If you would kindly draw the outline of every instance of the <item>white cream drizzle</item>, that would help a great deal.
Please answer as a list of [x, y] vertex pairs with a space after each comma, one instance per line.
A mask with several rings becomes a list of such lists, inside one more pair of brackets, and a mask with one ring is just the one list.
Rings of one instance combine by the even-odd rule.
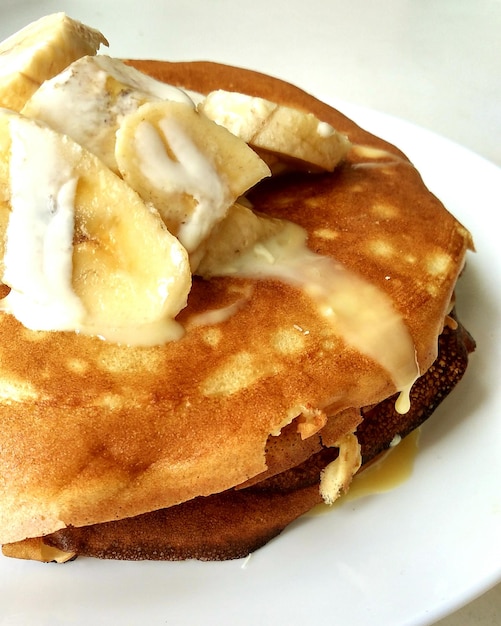
[[[360, 157], [370, 159], [367, 161], [351, 164], [352, 169], [363, 169], [382, 168], [390, 166], [405, 165], [412, 167], [414, 167], [412, 163], [406, 159], [390, 151], [362, 144], [353, 144], [351, 150]], [[381, 159], [388, 159], [384, 161]]]
[[224, 307], [208, 310], [190, 317], [188, 324], [189, 328], [202, 326], [217, 325], [226, 321], [235, 315], [247, 302], [249, 298], [241, 298], [233, 303]]
[[146, 101], [160, 101], [165, 100], [181, 102], [194, 108], [194, 104], [190, 97], [181, 89], [154, 79], [117, 59], [102, 55], [83, 57], [74, 62], [65, 70], [53, 78], [43, 83], [27, 104], [27, 112], [29, 116], [42, 120], [57, 131], [69, 135], [78, 143], [97, 155], [113, 170], [118, 171], [114, 155], [115, 134], [124, 116], [136, 110]]
[[74, 202], [77, 180], [72, 170], [61, 157], [57, 144], [52, 135], [37, 125], [27, 124], [20, 118], [13, 116], [9, 123], [12, 139], [10, 165], [11, 211], [6, 233], [3, 282], [11, 288], [10, 292], [0, 303], [2, 309], [11, 313], [27, 327], [38, 330], [73, 329], [80, 323], [85, 314], [83, 305], [72, 289], [72, 264], [74, 216]]
[[140, 71], [135, 68], [106, 55], [99, 54], [88, 58], [92, 60], [109, 75], [125, 85], [132, 87], [135, 91], [150, 95], [161, 100], [167, 100], [181, 102], [194, 106], [192, 99], [183, 89], [177, 87], [156, 79]]
[[396, 311], [390, 298], [381, 290], [330, 258], [319, 255], [309, 250], [306, 244], [306, 232], [296, 224], [284, 220], [284, 228], [276, 234], [256, 244], [227, 263], [212, 268], [213, 275], [261, 278], [274, 278], [298, 287], [315, 301], [321, 314], [328, 319], [347, 343], [362, 353], [372, 358], [389, 372], [397, 389], [401, 393], [395, 408], [400, 412], [405, 412], [409, 409], [408, 394], [419, 373], [413, 340], [400, 314]]
[[317, 134], [324, 138], [327, 138], [331, 136], [335, 133], [335, 129], [329, 124], [325, 122], [319, 121], [318, 125], [317, 126]]
[[176, 191], [193, 197], [194, 205], [192, 213], [186, 216], [179, 226], [177, 237], [189, 253], [193, 252], [208, 235], [215, 223], [224, 217], [231, 203], [230, 199], [215, 168], [178, 124], [172, 118], [163, 117], [158, 124], [176, 160], [168, 154], [163, 141], [153, 124], [146, 121], [141, 122], [136, 129], [135, 141], [142, 173], [155, 188], [162, 189], [168, 181], [170, 191]]

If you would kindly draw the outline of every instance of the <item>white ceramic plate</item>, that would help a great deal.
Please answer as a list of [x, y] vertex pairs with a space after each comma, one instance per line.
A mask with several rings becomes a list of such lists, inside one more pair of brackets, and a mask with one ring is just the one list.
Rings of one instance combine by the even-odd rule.
[[[0, 559], [0, 624], [81, 625], [121, 624], [235, 625], [331, 623], [380, 626], [429, 624], [466, 603], [501, 579], [500, 511], [501, 441], [500, 331], [501, 297], [497, 282], [501, 266], [496, 225], [501, 195], [501, 170], [470, 152], [431, 133], [394, 118], [337, 101], [329, 100], [364, 126], [399, 145], [420, 169], [427, 184], [474, 233], [478, 254], [471, 255], [458, 294], [460, 316], [477, 340], [478, 348], [463, 382], [424, 427], [413, 477], [393, 491], [351, 502], [327, 514], [301, 519], [248, 560], [219, 563], [138, 563], [104, 562], [85, 559], [59, 566]], [[7, 2], [10, 20], [16, 28], [32, 17], [35, 3], [18, 4]], [[35, 9], [39, 15], [59, 8], [47, 2], [48, 10]]]

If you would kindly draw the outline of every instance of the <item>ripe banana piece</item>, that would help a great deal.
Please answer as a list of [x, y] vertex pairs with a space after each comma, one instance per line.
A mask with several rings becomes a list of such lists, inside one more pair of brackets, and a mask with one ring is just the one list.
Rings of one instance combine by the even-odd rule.
[[259, 153], [276, 174], [284, 165], [315, 171], [332, 171], [344, 157], [350, 148], [350, 143], [346, 136], [338, 132], [330, 125], [321, 121], [311, 113], [307, 113], [260, 98], [223, 90], [218, 90], [210, 93], [198, 106], [199, 111], [237, 136], [241, 138]]
[[57, 74], [76, 59], [82, 56], [95, 54], [101, 45], [108, 45], [107, 40], [100, 32], [68, 17], [63, 13], [56, 13], [44, 17], [30, 24], [7, 39], [0, 44], [0, 106], [20, 112], [24, 104], [43, 82]]
[[22, 110], [23, 114], [33, 119], [40, 119], [59, 132], [69, 135], [78, 143], [101, 158], [109, 168], [118, 173], [118, 168], [115, 157], [115, 135], [124, 116], [134, 111], [145, 102], [168, 100], [180, 101], [195, 107], [190, 98], [182, 90], [156, 80], [117, 59], [103, 55], [83, 57], [73, 62], [59, 74], [43, 83], [27, 102]]
[[262, 179], [270, 174], [269, 168], [246, 143], [185, 104], [171, 101], [145, 104], [132, 114], [125, 116], [117, 133], [116, 150], [116, 159], [123, 178], [145, 201], [153, 204], [159, 211], [170, 231], [176, 235], [191, 255], [209, 235], [214, 226], [222, 220], [235, 200]]
[[257, 244], [284, 230], [284, 222], [280, 219], [258, 214], [248, 207], [237, 201], [229, 210], [225, 218], [215, 226], [207, 239], [197, 252], [201, 257], [197, 264], [196, 274], [207, 279], [212, 277], [237, 273], [239, 260], [245, 253]]
[[166, 228], [157, 211], [146, 206], [136, 193], [97, 158], [69, 138], [54, 131], [45, 125], [3, 108], [0, 115], [0, 269], [3, 282], [12, 289], [0, 305], [32, 330], [70, 330], [100, 336], [119, 343], [149, 345], [177, 338], [184, 332], [173, 319], [185, 305], [191, 286], [191, 275], [187, 253]]

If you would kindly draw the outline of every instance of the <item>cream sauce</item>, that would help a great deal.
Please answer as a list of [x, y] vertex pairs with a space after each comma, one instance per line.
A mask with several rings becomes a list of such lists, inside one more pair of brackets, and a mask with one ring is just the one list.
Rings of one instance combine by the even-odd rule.
[[82, 324], [73, 329], [78, 333], [83, 335], [94, 336], [100, 339], [123, 345], [132, 346], [148, 347], [160, 345], [181, 339], [185, 335], [185, 330], [181, 324], [174, 320], [167, 317], [164, 317], [149, 323], [144, 323], [140, 325], [128, 325], [120, 327], [101, 323], [97, 325], [90, 323]]
[[29, 116], [43, 121], [59, 132], [67, 134], [81, 145], [101, 158], [112, 170], [117, 171], [115, 156], [115, 134], [124, 116], [135, 111], [146, 102], [164, 100], [182, 102], [194, 107], [191, 98], [182, 90], [156, 80], [125, 64], [121, 61], [104, 55], [84, 57], [76, 61], [60, 74], [42, 84], [27, 105], [26, 111]]
[[355, 169], [361, 169], [384, 168], [390, 166], [405, 165], [413, 167], [412, 163], [406, 159], [390, 151], [362, 144], [353, 144], [351, 149], [354, 154], [368, 160], [363, 162], [353, 163], [352, 166]]
[[413, 340], [400, 314], [396, 311], [390, 298], [381, 290], [330, 258], [313, 253], [306, 245], [306, 231], [291, 222], [284, 221], [283, 229], [270, 237], [260, 241], [247, 250], [220, 265], [212, 267], [213, 275], [224, 275], [259, 278], [274, 278], [298, 287], [316, 303], [320, 314], [329, 321], [347, 343], [362, 353], [372, 358], [389, 372], [397, 390], [403, 393], [396, 406], [397, 410], [405, 413], [408, 409], [407, 394], [419, 374]]
[[373, 494], [380, 493], [393, 489], [410, 478], [419, 448], [420, 429], [418, 428], [390, 448], [356, 475], [348, 492], [343, 499], [347, 501]]
[[329, 124], [325, 122], [320, 121], [317, 126], [317, 134], [324, 138], [326, 138], [330, 137], [336, 132], [334, 128]]
[[245, 305], [249, 298], [242, 298], [227, 306], [215, 309], [211, 309], [190, 317], [187, 325], [189, 328], [203, 326], [217, 325], [226, 321], [232, 317]]
[[10, 129], [12, 141], [10, 167], [11, 211], [6, 233], [3, 282], [11, 287], [11, 291], [0, 303], [2, 309], [11, 313], [28, 328], [39, 330], [64, 330], [73, 329], [81, 323], [85, 314], [84, 307], [72, 289], [72, 267], [74, 215], [74, 202], [77, 180], [72, 169], [62, 157], [58, 141], [41, 127], [14, 115], [10, 121]]
[[396, 445], [390, 448], [376, 459], [359, 471], [355, 476], [347, 493], [337, 499], [333, 505], [320, 504], [314, 507], [308, 514], [313, 515], [325, 513], [348, 502], [364, 497], [390, 491], [408, 480], [412, 474], [416, 457], [419, 449], [420, 428], [417, 428]]
[[[160, 134], [155, 125], [147, 121], [142, 121], [137, 127], [134, 137], [142, 173], [156, 189], [162, 189], [167, 178], [172, 190], [193, 197], [194, 201], [193, 211], [179, 227], [177, 237], [189, 253], [193, 252], [209, 234], [214, 225], [224, 217], [231, 203], [220, 177], [212, 164], [202, 153], [189, 137], [173, 119], [166, 117], [158, 122]], [[165, 138], [175, 158], [171, 157], [166, 150], [163, 138]]]

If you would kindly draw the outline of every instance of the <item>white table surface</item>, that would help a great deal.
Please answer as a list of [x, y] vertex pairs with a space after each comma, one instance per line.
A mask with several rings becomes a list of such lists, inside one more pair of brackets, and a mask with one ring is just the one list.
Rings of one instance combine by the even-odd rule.
[[[325, 93], [414, 122], [458, 143], [501, 166], [501, 0], [357, 0], [253, 1], [246, 5], [228, 0], [193, 0], [189, 2], [142, 2], [142, 10], [137, 10], [137, 3], [126, 1], [113, 3], [120, 9], [113, 27], [106, 30], [114, 56], [142, 56], [177, 59], [198, 59], [203, 57], [261, 70], [288, 79], [320, 97]], [[0, 39], [42, 14], [61, 10], [98, 27], [107, 0], [82, 2], [38, 0], [34, 2], [1, 1]], [[501, 589], [499, 585], [457, 612], [439, 622], [440, 626], [492, 626], [499, 624], [501, 613]], [[164, 38], [152, 37], [148, 29], [149, 12], [161, 9], [169, 26]], [[217, 12], [219, 33], [208, 32], [205, 11]], [[219, 40], [225, 36], [233, 58], [221, 57]], [[134, 48], [124, 33], [130, 33], [134, 24]], [[173, 40], [169, 33], [180, 31], [183, 35]]]

